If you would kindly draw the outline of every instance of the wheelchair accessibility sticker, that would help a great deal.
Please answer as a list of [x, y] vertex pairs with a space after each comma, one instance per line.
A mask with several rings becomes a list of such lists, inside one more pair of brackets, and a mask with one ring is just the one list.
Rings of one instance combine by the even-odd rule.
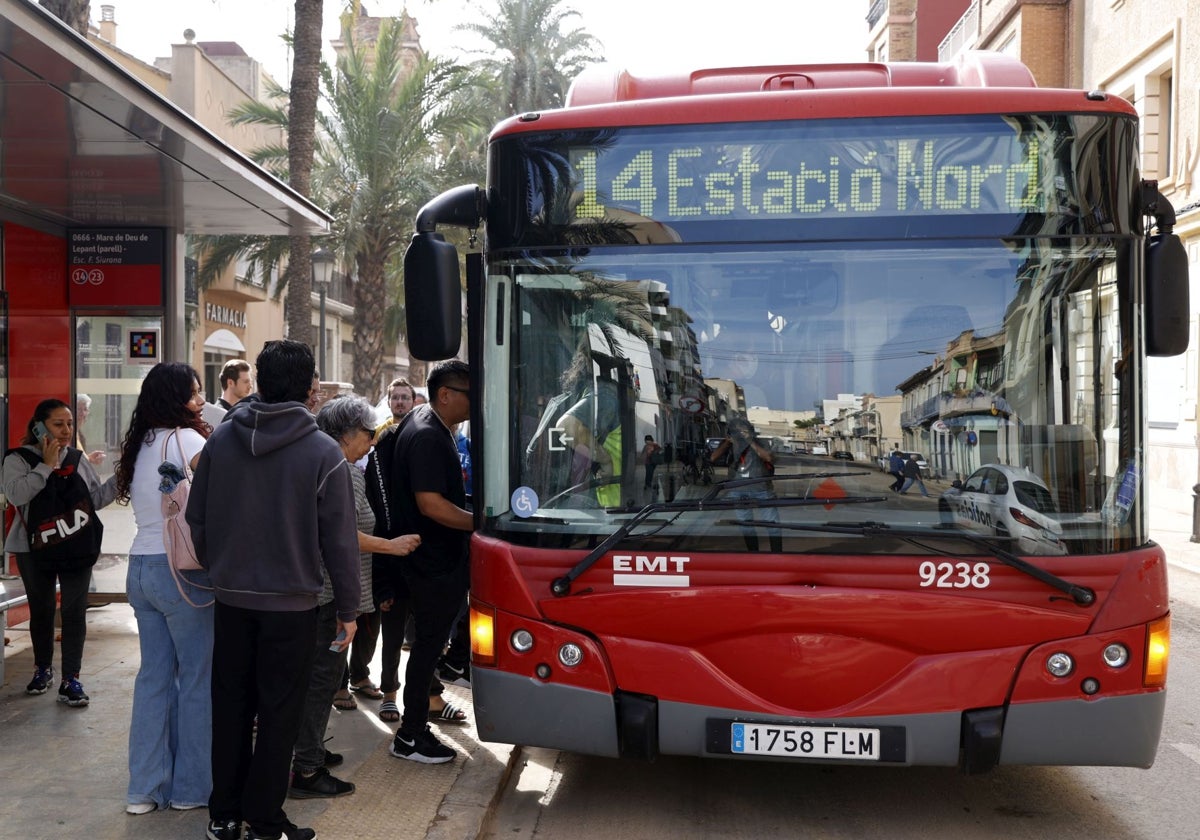
[[510, 502], [513, 513], [518, 517], [527, 518], [533, 515], [539, 507], [539, 499], [535, 491], [527, 486], [520, 486], [513, 491]]

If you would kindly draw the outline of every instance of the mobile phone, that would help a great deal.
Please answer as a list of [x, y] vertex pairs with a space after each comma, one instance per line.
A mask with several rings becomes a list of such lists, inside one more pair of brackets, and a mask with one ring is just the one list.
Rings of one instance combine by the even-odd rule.
[[33, 433], [36, 439], [36, 442], [40, 444], [44, 439], [50, 436], [50, 433], [43, 421], [37, 421], [33, 426]]
[[345, 629], [338, 630], [338, 632], [333, 642], [329, 648], [331, 652], [340, 653], [341, 651], [340, 643], [344, 641], [346, 637], [346, 633]]

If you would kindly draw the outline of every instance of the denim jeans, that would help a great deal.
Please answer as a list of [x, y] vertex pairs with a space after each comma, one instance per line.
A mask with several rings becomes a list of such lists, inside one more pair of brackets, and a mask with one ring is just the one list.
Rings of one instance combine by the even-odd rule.
[[922, 496], [928, 497], [929, 494], [922, 479], [918, 477], [906, 477], [898, 492], [905, 495], [915, 482], [915, 484], [919, 485]]
[[324, 741], [333, 701], [346, 670], [346, 656], [344, 652], [334, 652], [329, 649], [337, 633], [337, 610], [334, 602], [318, 606], [316, 637], [313, 660], [304, 705], [304, 711], [294, 749], [293, 768], [307, 775], [324, 766], [325, 747]]
[[[182, 598], [169, 567], [166, 554], [130, 555], [126, 591], [137, 622], [142, 662], [134, 684], [129, 743], [129, 783], [127, 797], [129, 803], [153, 803], [162, 809], [169, 805], [196, 806], [207, 804], [211, 790], [211, 698], [210, 687], [213, 643], [213, 609], [192, 607]], [[185, 584], [188, 597], [198, 605], [212, 600], [211, 592]], [[183, 573], [189, 581], [208, 585], [207, 573], [201, 571]]]
[[[779, 508], [773, 507], [739, 509], [735, 511], [736, 518], [740, 521], [756, 520], [778, 523], [780, 519]], [[757, 501], [772, 500], [777, 498], [772, 490], [762, 489], [735, 489], [725, 494], [722, 500], [753, 500]], [[771, 551], [777, 553], [782, 552], [782, 530], [768, 527], [767, 532]], [[757, 551], [759, 545], [757, 535], [753, 527], [745, 527], [741, 529], [749, 551]]]

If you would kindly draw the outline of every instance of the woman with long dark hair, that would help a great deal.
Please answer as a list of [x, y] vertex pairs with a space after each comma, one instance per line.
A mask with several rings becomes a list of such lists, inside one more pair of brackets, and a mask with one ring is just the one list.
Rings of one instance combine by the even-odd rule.
[[[25, 692], [31, 695], [44, 694], [53, 684], [54, 619], [57, 585], [61, 599], [62, 631], [61, 654], [62, 677], [57, 698], [71, 707], [86, 707], [90, 701], [78, 679], [86, 634], [87, 591], [92, 569], [99, 555], [100, 528], [94, 511], [114, 501], [115, 486], [112, 478], [102, 484], [89, 460], [71, 445], [75, 439], [73, 415], [65, 402], [53, 398], [40, 401], [29, 420], [19, 446], [4, 457], [2, 471], [3, 490], [8, 502], [16, 506], [17, 513], [5, 543], [5, 550], [16, 555], [30, 610], [30, 633], [35, 659], [35, 673]], [[44, 492], [85, 494], [81, 482], [91, 503], [90, 518], [56, 549], [32, 551], [27, 528], [32, 502]], [[71, 525], [80, 524], [74, 516]]]
[[135, 815], [170, 806], [182, 810], [206, 806], [211, 790], [211, 710], [210, 687], [213, 635], [213, 617], [207, 574], [202, 571], [180, 572], [182, 580], [177, 583], [165, 550], [160, 467], [166, 462], [182, 473], [185, 464], [193, 468], [212, 428], [200, 418], [205, 399], [196, 370], [184, 363], [159, 363], [145, 376], [122, 446], [116, 470], [117, 496], [132, 505], [137, 529], [130, 551], [126, 591], [138, 625], [141, 660], [134, 687], [129, 743], [129, 782], [126, 811]]

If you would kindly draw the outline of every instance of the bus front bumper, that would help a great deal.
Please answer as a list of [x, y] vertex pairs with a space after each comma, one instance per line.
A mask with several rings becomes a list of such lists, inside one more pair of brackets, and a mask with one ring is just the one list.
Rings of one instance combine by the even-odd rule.
[[[713, 750], [707, 734], [714, 721], [755, 721], [781, 724], [812, 723], [831, 726], [903, 729], [903, 752], [890, 763], [908, 765], [957, 766], [977, 773], [997, 763], [1024, 765], [1083, 765], [1149, 767], [1154, 761], [1165, 708], [1165, 691], [1100, 699], [1014, 704], [1004, 709], [812, 720], [661, 700], [640, 695], [606, 694], [479, 667], [472, 670], [472, 693], [479, 736], [485, 740], [610, 757], [654, 758], [657, 754], [738, 757], [719, 749]], [[997, 742], [979, 744], [980, 737], [972, 734], [972, 720], [995, 719]], [[870, 764], [882, 762], [854, 760], [840, 763]]]

